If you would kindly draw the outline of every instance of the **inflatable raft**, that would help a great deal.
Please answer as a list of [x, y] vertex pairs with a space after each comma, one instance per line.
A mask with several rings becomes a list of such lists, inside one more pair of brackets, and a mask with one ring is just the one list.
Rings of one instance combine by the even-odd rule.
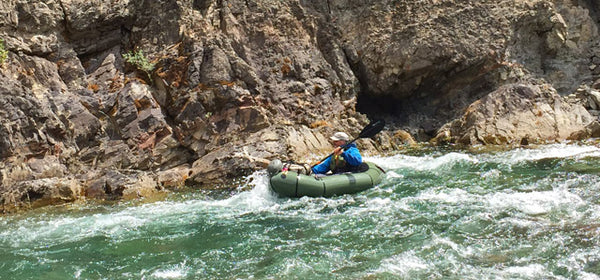
[[365, 171], [356, 173], [345, 173], [319, 177], [312, 175], [299, 174], [293, 171], [283, 171], [273, 168], [271, 164], [268, 170], [270, 178], [269, 183], [272, 190], [281, 196], [288, 197], [300, 197], [304, 196], [315, 197], [328, 197], [359, 192], [370, 188], [380, 183], [383, 179], [385, 172], [381, 167], [366, 161], [363, 165]]

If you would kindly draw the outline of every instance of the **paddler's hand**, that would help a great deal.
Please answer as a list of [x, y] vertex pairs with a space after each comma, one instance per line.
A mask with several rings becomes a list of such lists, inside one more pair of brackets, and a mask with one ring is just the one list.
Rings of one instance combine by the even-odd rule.
[[343, 152], [343, 151], [342, 147], [337, 147], [336, 149], [335, 147], [334, 154], [334, 155], [338, 156], [342, 154]]

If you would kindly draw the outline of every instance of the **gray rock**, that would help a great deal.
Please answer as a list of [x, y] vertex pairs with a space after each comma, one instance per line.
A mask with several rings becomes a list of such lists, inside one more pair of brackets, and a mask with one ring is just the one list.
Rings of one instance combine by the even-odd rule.
[[575, 105], [564, 102], [559, 95], [546, 85], [539, 86], [519, 84], [515, 84], [502, 87], [472, 104], [461, 118], [447, 124], [441, 128], [434, 142], [448, 142], [468, 145], [485, 144], [503, 145], [507, 144], [518, 145], [524, 140], [529, 143], [544, 143], [565, 140], [573, 133], [582, 129], [594, 119], [581, 105]]
[[49, 205], [59, 204], [76, 201], [81, 198], [83, 194], [83, 185], [77, 180], [66, 178], [46, 178], [42, 179], [21, 181], [13, 185], [8, 189], [3, 188], [0, 198], [0, 203], [2, 203], [2, 208], [3, 212], [10, 212], [16, 209], [28, 209]]

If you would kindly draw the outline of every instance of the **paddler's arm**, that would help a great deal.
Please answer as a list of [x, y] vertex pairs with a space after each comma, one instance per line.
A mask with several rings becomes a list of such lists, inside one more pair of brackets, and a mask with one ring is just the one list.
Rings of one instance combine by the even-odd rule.
[[328, 172], [329, 170], [330, 165], [331, 157], [328, 157], [327, 159], [317, 165], [312, 168], [312, 173], [315, 174], [324, 174]]

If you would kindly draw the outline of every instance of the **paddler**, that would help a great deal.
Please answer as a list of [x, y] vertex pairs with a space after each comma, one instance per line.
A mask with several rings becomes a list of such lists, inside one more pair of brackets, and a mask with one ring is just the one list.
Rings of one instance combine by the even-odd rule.
[[332, 155], [317, 165], [312, 168], [312, 174], [325, 174], [330, 171], [334, 174], [357, 171], [362, 163], [362, 157], [356, 145], [353, 143], [347, 144], [350, 139], [347, 133], [341, 132], [337, 132], [330, 137], [330, 138], [335, 148]]

